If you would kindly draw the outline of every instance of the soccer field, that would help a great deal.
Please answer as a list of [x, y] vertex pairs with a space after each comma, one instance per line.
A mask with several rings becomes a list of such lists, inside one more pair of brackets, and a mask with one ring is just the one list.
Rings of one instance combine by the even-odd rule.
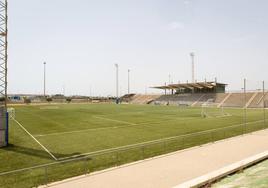
[[[15, 106], [16, 118], [10, 121], [10, 147], [0, 149], [0, 158], [7, 162], [0, 163], [0, 173], [6, 172], [29, 167], [86, 156], [90, 156], [91, 163], [88, 167], [91, 172], [117, 165], [191, 147], [253, 131], [265, 128], [263, 120], [263, 110], [249, 109], [247, 111], [246, 126], [244, 126], [244, 109], [224, 109], [225, 116], [214, 116], [207, 118], [201, 117], [202, 108], [184, 108], [176, 106], [125, 105], [103, 104], [64, 104], [60, 105], [41, 105]], [[61, 171], [54, 172], [50, 171], [54, 175], [48, 182], [64, 178], [82, 174], [80, 167], [78, 172], [72, 173], [67, 165], [61, 165]], [[37, 182], [26, 183], [25, 185], [30, 186], [43, 183], [36, 180]], [[214, 108], [212, 114], [216, 114], [221, 110]], [[109, 155], [106, 153], [116, 151], [116, 155]], [[29, 175], [39, 174], [35, 172]]]

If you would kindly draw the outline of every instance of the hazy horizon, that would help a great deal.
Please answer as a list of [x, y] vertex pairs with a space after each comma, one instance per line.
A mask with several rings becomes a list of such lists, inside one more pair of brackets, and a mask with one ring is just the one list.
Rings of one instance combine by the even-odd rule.
[[100, 96], [115, 95], [115, 63], [119, 63], [120, 95], [127, 93], [127, 69], [131, 70], [131, 93], [160, 92], [148, 87], [162, 85], [169, 82], [169, 74], [173, 83], [191, 81], [191, 65], [190, 52], [196, 52], [196, 80], [201, 81], [213, 81], [216, 76], [218, 81], [229, 84], [227, 90], [240, 90], [243, 85], [243, 78], [249, 79], [248, 89], [261, 89], [261, 81], [266, 80], [268, 89], [268, 76], [266, 72], [268, 68], [268, 19], [268, 1], [262, 0], [257, 1], [247, 0], [174, 0], [169, 2], [162, 0], [100, 0], [96, 1], [80, 0], [75, 2], [59, 0], [55, 1], [49, 0], [9, 1], [9, 40], [8, 89], [9, 93], [28, 93], [43, 94], [43, 61], [47, 62], [47, 94], [62, 94], [65, 87], [65, 95], [89, 95]]

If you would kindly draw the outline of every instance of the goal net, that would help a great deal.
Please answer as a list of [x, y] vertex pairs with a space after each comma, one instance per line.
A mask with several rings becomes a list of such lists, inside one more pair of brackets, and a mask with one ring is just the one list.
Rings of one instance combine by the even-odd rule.
[[224, 108], [221, 106], [220, 108], [218, 103], [214, 103], [214, 100], [212, 99], [207, 100], [204, 104], [203, 102], [202, 107], [201, 116], [205, 118], [216, 117], [220, 117], [229, 116], [230, 114], [225, 112]]
[[7, 110], [9, 119], [15, 119], [15, 109], [13, 108], [8, 108]]
[[180, 109], [184, 109], [190, 107], [191, 104], [188, 102], [183, 101], [179, 101], [177, 104]]

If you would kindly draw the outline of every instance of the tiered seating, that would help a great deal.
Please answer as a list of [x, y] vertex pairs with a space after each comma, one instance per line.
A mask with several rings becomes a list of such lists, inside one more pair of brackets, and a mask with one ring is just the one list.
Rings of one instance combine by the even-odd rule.
[[190, 106], [195, 102], [202, 97], [203, 94], [181, 94], [179, 95], [164, 95], [156, 99], [155, 102], [157, 102], [161, 104], [169, 103], [171, 105], [178, 105], [179, 103], [186, 104]]
[[[238, 107], [242, 108], [248, 106], [246, 107], [253, 108], [259, 108], [263, 107], [262, 96], [263, 95], [260, 91], [260, 93], [246, 93], [246, 101], [244, 97], [244, 93], [218, 93], [196, 94], [190, 94], [168, 95], [135, 95], [131, 97], [131, 99], [130, 103], [135, 104], [151, 104], [149, 103], [164, 105], [181, 105], [196, 106], [200, 106], [209, 100], [215, 103], [215, 105], [219, 107], [219, 105], [225, 107]], [[268, 106], [268, 93], [267, 93], [264, 100], [266, 101]]]
[[200, 106], [204, 103], [211, 99], [212, 99], [213, 102], [215, 102], [216, 96], [216, 94], [203, 94], [203, 96], [196, 102], [195, 106]]
[[140, 99], [142, 96], [143, 95], [136, 94], [133, 98], [132, 96], [132, 101], [130, 101], [130, 103], [135, 104], [139, 103]]
[[159, 98], [160, 95], [137, 95], [133, 96], [131, 101], [129, 102], [132, 104], [147, 104], [153, 101], [157, 98]]
[[245, 107], [245, 106], [250, 99], [254, 94], [255, 93], [246, 93], [246, 99], [245, 101], [245, 97], [244, 93], [232, 93], [232, 95], [226, 100], [222, 106], [227, 107]]
[[127, 102], [127, 103], [133, 100], [133, 97], [136, 95], [134, 94], [127, 94], [125, 95], [120, 98], [121, 102]]
[[230, 94], [226, 93], [218, 93], [217, 95], [216, 93], [215, 99], [215, 103], [219, 104]]
[[[248, 107], [251, 108], [259, 108], [263, 107], [263, 93], [261, 92], [257, 94], [257, 95]], [[268, 93], [265, 93], [264, 101], [267, 101], [268, 99]]]

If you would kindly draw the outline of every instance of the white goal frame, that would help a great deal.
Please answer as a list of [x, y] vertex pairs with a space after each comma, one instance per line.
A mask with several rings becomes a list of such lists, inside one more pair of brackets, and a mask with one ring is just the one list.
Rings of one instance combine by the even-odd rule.
[[[201, 105], [202, 109], [201, 110], [201, 116], [205, 118], [221, 117], [230, 116], [230, 114], [225, 112], [223, 106], [219, 107], [219, 103], [214, 103], [214, 99], [209, 99]], [[209, 110], [212, 110], [213, 108], [214, 113], [210, 113]]]
[[13, 108], [8, 108], [7, 110], [9, 119], [15, 119], [15, 114], [16, 116], [15, 109]]

